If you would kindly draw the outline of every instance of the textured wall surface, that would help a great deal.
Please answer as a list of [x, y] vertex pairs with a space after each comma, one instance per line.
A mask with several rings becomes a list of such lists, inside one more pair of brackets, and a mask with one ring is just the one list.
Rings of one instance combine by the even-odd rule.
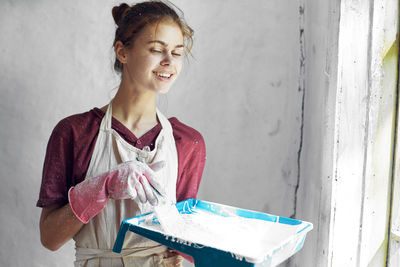
[[[289, 216], [293, 213], [293, 197], [297, 167], [297, 152], [299, 145], [301, 102], [301, 92], [298, 91], [299, 57], [297, 5], [287, 1], [231, 1], [227, 3], [208, 1], [199, 1], [196, 9], [182, 1], [178, 2], [196, 31], [196, 45], [194, 51], [196, 60], [192, 60], [188, 67], [189, 74], [177, 82], [177, 86], [168, 97], [168, 113], [175, 115], [201, 131], [206, 141], [207, 151], [207, 164], [200, 192], [201, 198], [226, 204]], [[194, 102], [198, 105], [193, 109]]]
[[301, 51], [304, 51], [304, 74], [300, 78], [304, 84], [304, 96], [302, 146], [300, 158], [299, 182], [298, 184], [296, 217], [313, 223], [314, 229], [307, 235], [307, 239], [301, 252], [291, 258], [292, 266], [304, 267], [309, 266], [328, 266], [328, 256], [331, 198], [331, 186], [333, 177], [335, 113], [337, 69], [337, 60], [340, 8], [341, 0], [327, 1], [299, 0], [303, 12], [299, 12], [301, 24], [299, 28], [304, 30], [304, 36]]
[[[195, 31], [194, 55], [169, 94], [159, 98], [160, 109], [168, 116], [174, 116], [202, 133], [207, 145], [207, 162], [198, 198], [225, 204], [286, 216], [294, 215], [294, 199], [299, 167], [298, 154], [301, 136], [303, 92], [299, 88], [300, 51], [299, 38], [299, 2], [285, 1], [185, 1], [174, 1], [185, 13], [186, 19]], [[117, 1], [42, 1], [2, 1], [0, 12], [0, 65], [0, 84], [2, 99], [0, 107], [1, 137], [0, 172], [2, 183], [0, 189], [1, 215], [0, 266], [71, 266], [74, 256], [72, 241], [55, 253], [48, 251], [41, 246], [39, 238], [39, 218], [41, 209], [35, 207], [39, 191], [46, 145], [52, 130], [58, 121], [67, 116], [105, 105], [113, 96], [118, 86], [118, 78], [112, 72], [113, 56], [112, 44], [115, 28], [110, 9]]]

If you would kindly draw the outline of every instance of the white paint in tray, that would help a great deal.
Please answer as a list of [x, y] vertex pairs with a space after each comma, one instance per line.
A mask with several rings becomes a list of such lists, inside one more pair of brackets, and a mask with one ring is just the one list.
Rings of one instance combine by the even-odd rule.
[[231, 252], [236, 258], [242, 260], [244, 256], [248, 262], [258, 262], [263, 260], [271, 252], [295, 236], [299, 228], [295, 225], [289, 225], [257, 219], [250, 219], [237, 216], [225, 217], [205, 211], [198, 210], [194, 213], [188, 214], [179, 214], [179, 219], [176, 218], [177, 214], [173, 213], [174, 219], [177, 223], [173, 228], [172, 232], [169, 232], [159, 224], [154, 224], [151, 216], [140, 226], [150, 230], [159, 232], [171, 237], [177, 242], [189, 245], [195, 243], [225, 251]]

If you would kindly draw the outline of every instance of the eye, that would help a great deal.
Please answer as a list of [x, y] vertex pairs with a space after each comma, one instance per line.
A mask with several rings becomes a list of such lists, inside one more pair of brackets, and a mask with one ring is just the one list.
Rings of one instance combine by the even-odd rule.
[[171, 53], [173, 56], [180, 57], [182, 56], [183, 52], [181, 49], [177, 49], [179, 50], [175, 50], [171, 51]]
[[160, 53], [162, 52], [160, 50], [152, 49], [151, 48], [151, 52]]

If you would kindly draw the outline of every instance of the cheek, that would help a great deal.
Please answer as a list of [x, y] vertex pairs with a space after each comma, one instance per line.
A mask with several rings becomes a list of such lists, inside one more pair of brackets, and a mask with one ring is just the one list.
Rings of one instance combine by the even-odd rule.
[[159, 68], [160, 64], [159, 63], [160, 61], [156, 58], [149, 58], [144, 61], [142, 67], [148, 71], [146, 72], [152, 73], [154, 69], [155, 69]]
[[132, 62], [132, 66], [137, 72], [142, 73], [149, 71], [149, 69], [152, 69], [156, 63], [156, 60], [152, 58], [145, 55], [138, 55], [137, 57], [133, 58]]
[[182, 60], [179, 60], [176, 64], [176, 69], [179, 75], [180, 71], [181, 73], [183, 63]]

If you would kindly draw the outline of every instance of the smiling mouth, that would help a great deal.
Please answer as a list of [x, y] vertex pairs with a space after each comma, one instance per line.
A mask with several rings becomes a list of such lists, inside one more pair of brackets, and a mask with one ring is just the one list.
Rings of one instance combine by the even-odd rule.
[[153, 72], [159, 80], [166, 81], [170, 80], [171, 78], [174, 74], [170, 73], [160, 72]]

